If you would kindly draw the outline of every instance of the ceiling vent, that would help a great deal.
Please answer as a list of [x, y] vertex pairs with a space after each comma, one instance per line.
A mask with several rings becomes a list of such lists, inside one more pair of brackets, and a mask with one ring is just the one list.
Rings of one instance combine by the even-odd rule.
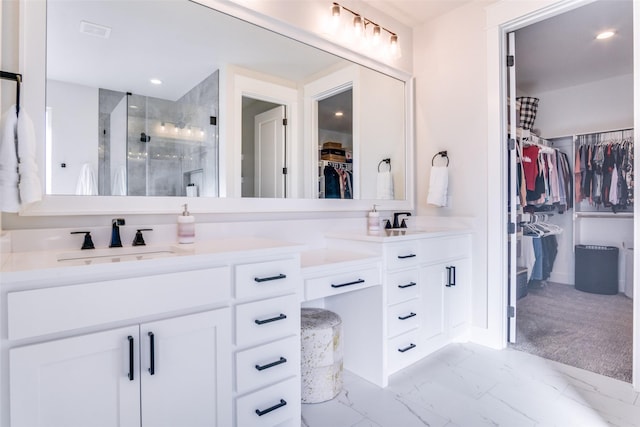
[[111, 28], [109, 27], [85, 21], [81, 21], [80, 28], [81, 33], [89, 35], [106, 39], [110, 37]]

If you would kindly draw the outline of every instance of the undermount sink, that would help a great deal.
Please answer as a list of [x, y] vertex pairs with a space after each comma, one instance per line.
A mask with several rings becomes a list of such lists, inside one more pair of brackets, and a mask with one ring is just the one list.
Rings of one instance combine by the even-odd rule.
[[174, 247], [168, 246], [157, 246], [153, 247], [138, 246], [134, 247], [109, 248], [68, 252], [59, 254], [56, 261], [61, 262], [80, 265], [87, 265], [97, 263], [124, 262], [129, 261], [155, 259], [171, 256], [178, 252]]

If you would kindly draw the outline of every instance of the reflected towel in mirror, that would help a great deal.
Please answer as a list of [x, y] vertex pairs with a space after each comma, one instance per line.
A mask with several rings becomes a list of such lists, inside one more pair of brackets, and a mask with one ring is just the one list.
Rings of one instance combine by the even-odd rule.
[[93, 169], [89, 163], [86, 163], [82, 165], [76, 188], [76, 195], [98, 195], [98, 191], [97, 182]]
[[16, 135], [19, 159], [19, 184], [20, 202], [22, 206], [42, 200], [42, 188], [38, 172], [38, 167], [36, 161], [36, 145], [35, 132], [32, 121], [24, 110], [20, 108], [20, 112], [17, 121]]
[[122, 196], [126, 195], [126, 171], [124, 166], [120, 164], [115, 170], [112, 177], [111, 190], [112, 196]]
[[379, 171], [377, 177], [377, 199], [388, 200], [394, 200], [394, 193], [393, 176], [390, 171]]
[[431, 170], [430, 176], [429, 189], [427, 199], [427, 203], [440, 207], [446, 206], [448, 193], [448, 167], [444, 166], [433, 166]]
[[12, 105], [2, 118], [2, 123], [0, 139], [0, 209], [4, 212], [19, 212], [18, 171], [18, 166], [15, 142], [15, 131], [17, 123], [16, 107]]

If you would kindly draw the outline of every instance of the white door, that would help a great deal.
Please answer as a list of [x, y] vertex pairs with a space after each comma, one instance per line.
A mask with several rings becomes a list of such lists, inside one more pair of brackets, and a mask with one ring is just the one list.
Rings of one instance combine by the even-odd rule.
[[140, 426], [140, 407], [139, 403], [140, 381], [138, 365], [138, 326], [124, 328], [16, 348], [10, 350], [10, 387], [11, 427], [59, 426], [72, 427], [116, 427]]
[[506, 311], [508, 318], [508, 340], [513, 343], [516, 342], [516, 320], [517, 312], [516, 308], [517, 294], [517, 235], [516, 231], [517, 217], [517, 203], [518, 205], [516, 170], [517, 172], [516, 145], [517, 126], [516, 119], [516, 100], [515, 33], [512, 32], [507, 35], [508, 52], [507, 67], [508, 82], [509, 116], [509, 142], [508, 153], [509, 171], [508, 184], [509, 192], [507, 200], [509, 201], [508, 210], [508, 218], [509, 224], [507, 224], [509, 244], [508, 261], [508, 306]]
[[285, 123], [286, 113], [284, 105], [275, 108], [255, 116], [255, 193], [255, 197], [278, 198], [286, 197], [286, 154]]
[[231, 360], [230, 316], [228, 308], [144, 324], [140, 325], [141, 345], [141, 391], [142, 425], [151, 427], [200, 426], [214, 426], [225, 427], [231, 425], [231, 378], [230, 374]]

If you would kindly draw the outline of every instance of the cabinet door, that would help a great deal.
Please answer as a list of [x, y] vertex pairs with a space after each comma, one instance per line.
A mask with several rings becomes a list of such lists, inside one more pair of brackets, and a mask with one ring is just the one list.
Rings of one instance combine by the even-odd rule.
[[142, 425], [156, 427], [166, 426], [170, 427], [181, 426], [220, 426], [225, 427], [231, 425], [231, 327], [230, 310], [226, 308], [217, 310], [144, 324], [140, 325], [141, 345], [141, 391]]
[[422, 322], [422, 337], [427, 340], [431, 340], [443, 336], [445, 331], [444, 305], [446, 278], [446, 270], [444, 264], [436, 264], [420, 268], [420, 281], [423, 311]]
[[447, 276], [447, 282], [451, 285], [446, 288], [446, 312], [450, 338], [455, 338], [460, 336], [467, 332], [470, 318], [471, 304], [470, 285], [470, 260], [466, 258], [456, 260], [445, 265], [449, 270], [444, 269]]
[[10, 351], [10, 385], [11, 426], [16, 427], [57, 426], [73, 427], [100, 426], [124, 427], [140, 425], [138, 350], [138, 326], [134, 326], [55, 341], [15, 348]]

